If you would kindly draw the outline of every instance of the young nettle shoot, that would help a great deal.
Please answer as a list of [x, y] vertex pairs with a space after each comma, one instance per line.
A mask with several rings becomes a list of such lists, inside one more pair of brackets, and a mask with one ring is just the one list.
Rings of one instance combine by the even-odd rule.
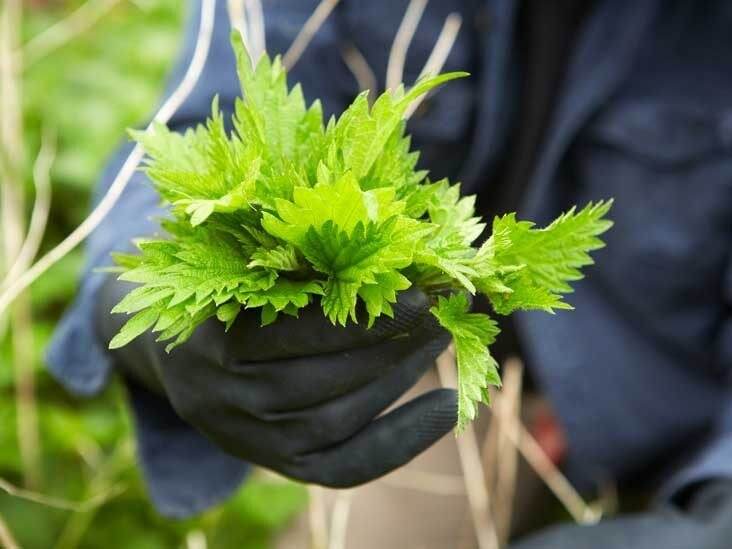
[[415, 285], [434, 298], [433, 315], [454, 338], [459, 381], [459, 429], [476, 416], [478, 402], [489, 403], [488, 385], [500, 385], [497, 366], [488, 349], [499, 331], [488, 315], [469, 312], [469, 294], [485, 294], [497, 314], [506, 315], [514, 311], [571, 309], [561, 296], [571, 291], [569, 283], [582, 277], [580, 269], [592, 263], [589, 252], [604, 246], [599, 237], [612, 223], [604, 218], [612, 202], [592, 203], [578, 211], [573, 208], [543, 229], [509, 214], [494, 219], [490, 236], [479, 246], [474, 245], [487, 226], [474, 212], [474, 196], [461, 197], [459, 185], [443, 180], [431, 182], [425, 171], [416, 170], [418, 156], [405, 133], [405, 112], [416, 98], [464, 73], [450, 73], [421, 79], [409, 90], [386, 91], [370, 107], [366, 93], [361, 93], [342, 115], [325, 123], [319, 101], [307, 107], [299, 86], [288, 89], [281, 61], [263, 56], [254, 68], [237, 34], [232, 35], [243, 96], [236, 104], [232, 132], [227, 132], [216, 99], [208, 123], [179, 135], [160, 124], [148, 132], [132, 132], [147, 152], [146, 170], [163, 201], [170, 206], [171, 217], [161, 222], [166, 237], [137, 241], [140, 254], [116, 254], [121, 279], [139, 284], [112, 311], [133, 315], [109, 345], [117, 349], [149, 329], [171, 349], [187, 340], [199, 325], [214, 315], [229, 328], [243, 308], [260, 308], [262, 324], [275, 322], [279, 314], [298, 316], [298, 310], [314, 302], [335, 325], [356, 322], [359, 302], [367, 313], [369, 326], [381, 315], [391, 315], [398, 293]]

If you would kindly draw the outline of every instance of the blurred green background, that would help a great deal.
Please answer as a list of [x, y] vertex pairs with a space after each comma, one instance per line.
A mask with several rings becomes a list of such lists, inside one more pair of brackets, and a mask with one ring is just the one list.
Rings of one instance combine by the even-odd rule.
[[[303, 487], [260, 475], [250, 479], [230, 502], [194, 520], [172, 521], [158, 517], [148, 501], [135, 461], [131, 427], [122, 389], [114, 383], [102, 396], [84, 401], [70, 397], [44, 372], [43, 353], [55, 324], [73, 296], [84, 251], [76, 250], [35, 283], [31, 290], [42, 470], [42, 480], [33, 490], [64, 500], [82, 501], [103, 493], [110, 497], [102, 504], [75, 510], [63, 510], [25, 500], [0, 491], [0, 515], [24, 549], [121, 548], [149, 549], [203, 546], [215, 549], [269, 548], [275, 535], [307, 502]], [[179, 0], [119, 0], [93, 27], [26, 68], [22, 77], [27, 199], [32, 204], [31, 163], [38, 151], [42, 127], [57, 133], [58, 152], [52, 170], [52, 209], [42, 251], [57, 243], [77, 226], [87, 211], [90, 192], [105, 161], [123, 137], [125, 128], [143, 123], [159, 99], [166, 75], [180, 45], [186, 2]], [[17, 438], [13, 362], [9, 340], [0, 333], [0, 439], [0, 481], [23, 485], [23, 471]], [[24, 2], [22, 35], [24, 43], [77, 9], [83, 1], [36, 0]]]

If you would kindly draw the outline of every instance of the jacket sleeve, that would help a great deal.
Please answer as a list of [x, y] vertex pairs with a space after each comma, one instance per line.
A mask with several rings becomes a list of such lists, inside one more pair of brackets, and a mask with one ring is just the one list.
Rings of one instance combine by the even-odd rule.
[[[247, 471], [247, 464], [224, 453], [177, 416], [167, 401], [132, 383], [126, 382], [136, 429], [139, 461], [153, 502], [162, 514], [175, 517], [184, 517], [201, 511], [227, 497], [240, 483]], [[95, 395], [106, 385], [112, 369], [110, 358], [96, 336], [93, 321], [93, 305], [105, 276], [96, 269], [110, 265], [110, 252], [130, 250], [132, 238], [149, 235], [158, 230], [158, 219], [165, 214], [158, 197], [142, 172], [136, 172], [114, 208], [88, 240], [86, 246], [87, 261], [75, 301], [60, 322], [48, 349], [47, 360], [51, 374], [72, 393], [83, 396]], [[169, 123], [171, 129], [181, 130], [204, 121], [210, 113], [211, 100], [218, 93], [221, 108], [225, 115], [232, 114], [235, 100], [241, 93], [235, 69], [235, 59], [229, 43], [230, 25], [225, 2], [217, 2], [212, 45], [203, 72], [191, 94]], [[337, 35], [333, 16], [315, 38], [299, 62], [300, 70], [291, 77], [291, 81], [303, 80], [306, 97], [320, 96], [327, 114], [341, 111], [348, 96], [335, 85], [326, 87], [326, 82], [337, 83], [340, 75], [348, 75], [345, 68], [333, 60]], [[268, 51], [272, 53], [284, 52], [318, 2], [310, 0], [280, 4], [266, 12]], [[200, 20], [200, 0], [190, 3], [191, 10], [182, 54], [169, 82], [166, 95], [170, 94], [183, 76], [192, 58]], [[104, 171], [93, 197], [94, 205], [103, 197], [132, 148], [132, 144], [124, 144], [115, 154]]]
[[[732, 378], [732, 314], [728, 314], [722, 321], [714, 342], [713, 355], [717, 366], [716, 370], [728, 386], [728, 398], [716, 421], [705, 438], [693, 452], [686, 459], [662, 489], [661, 494], [663, 498], [672, 498], [694, 484], [717, 478], [732, 478], [732, 387], [729, 383]], [[729, 311], [732, 311], [732, 261], [728, 266], [723, 279], [723, 299]]]
[[[116, 205], [86, 242], [86, 262], [76, 299], [59, 324], [49, 347], [47, 358], [51, 373], [72, 392], [79, 395], [94, 395], [105, 386], [110, 373], [110, 360], [105, 350], [97, 340], [93, 323], [93, 306], [97, 293], [104, 281], [105, 275], [96, 270], [111, 264], [110, 253], [114, 251], [131, 251], [131, 239], [152, 234], [158, 230], [158, 218], [165, 213], [159, 204], [159, 197], [147, 181], [144, 173], [137, 171], [131, 179]], [[172, 129], [181, 129], [204, 121], [210, 111], [211, 99], [217, 91], [222, 97], [222, 108], [232, 110], [234, 97], [238, 94], [238, 85], [231, 69], [235, 60], [228, 46], [228, 22], [224, 2], [218, 2], [217, 7], [213, 41], [209, 55], [199, 82], [169, 124]], [[165, 96], [169, 95], [181, 80], [193, 54], [200, 16], [200, 1], [193, 3], [187, 27], [183, 52], [168, 84]], [[105, 194], [133, 147], [130, 142], [119, 147], [105, 168], [93, 196], [93, 205], [97, 204]]]
[[722, 415], [719, 422], [697, 448], [690, 454], [662, 486], [659, 496], [660, 500], [671, 500], [686, 492], [686, 489], [703, 482], [718, 479], [732, 479], [732, 397], [727, 407]]

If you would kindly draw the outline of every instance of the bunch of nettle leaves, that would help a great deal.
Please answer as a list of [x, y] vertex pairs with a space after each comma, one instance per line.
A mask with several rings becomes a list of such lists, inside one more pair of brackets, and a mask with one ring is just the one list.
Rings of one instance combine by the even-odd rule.
[[483, 293], [499, 315], [520, 309], [569, 309], [561, 295], [571, 291], [568, 282], [582, 278], [579, 269], [593, 262], [587, 253], [603, 246], [598, 236], [612, 225], [604, 217], [611, 202], [602, 202], [567, 212], [543, 230], [510, 214], [494, 219], [491, 236], [479, 247], [472, 246], [486, 226], [474, 213], [474, 196], [460, 197], [459, 187], [445, 180], [430, 182], [425, 171], [414, 170], [419, 153], [410, 151], [410, 140], [405, 134], [404, 113], [414, 100], [440, 84], [467, 74], [451, 73], [419, 80], [410, 90], [387, 91], [370, 107], [365, 92], [338, 118], [324, 123], [320, 103], [306, 107], [299, 85], [289, 91], [281, 62], [263, 56], [254, 69], [239, 37], [232, 36], [244, 98], [237, 101], [231, 135], [227, 134], [216, 100], [208, 124], [178, 135], [160, 124], [147, 132], [133, 132], [149, 157], [146, 170], [163, 200], [171, 206], [172, 217], [161, 222], [167, 238], [139, 240], [139, 255], [116, 254], [122, 280], [140, 283], [113, 310], [134, 315], [109, 345], [120, 348], [150, 328], [164, 341], [172, 340], [168, 350], [186, 341], [198, 325], [214, 315], [229, 328], [243, 308], [260, 308], [262, 325], [275, 322], [279, 313], [296, 316], [299, 310], [316, 301], [334, 325], [357, 320], [357, 307], [366, 309], [369, 327], [379, 315], [390, 315], [398, 293], [414, 285], [435, 298], [431, 312], [454, 339], [459, 381], [459, 429], [476, 416], [478, 401], [488, 402], [488, 385], [500, 385], [497, 366], [488, 349], [499, 329], [486, 314], [469, 313], [469, 294]]

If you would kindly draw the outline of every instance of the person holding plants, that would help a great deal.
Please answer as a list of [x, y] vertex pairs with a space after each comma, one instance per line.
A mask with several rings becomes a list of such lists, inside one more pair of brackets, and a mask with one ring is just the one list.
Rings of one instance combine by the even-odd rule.
[[[732, 50], [727, 31], [732, 13], [727, 3], [585, 0], [452, 0], [429, 3], [407, 54], [405, 81], [415, 81], [448, 13], [459, 12], [465, 22], [445, 65], [447, 70], [469, 70], [473, 77], [456, 81], [428, 99], [409, 122], [414, 146], [434, 180], [446, 175], [463, 181], [463, 191], [477, 194], [483, 216], [513, 211], [542, 224], [572, 205], [614, 196], [613, 227], [589, 279], [578, 284], [570, 301], [576, 310], [551, 317], [522, 312], [499, 341], [498, 356], [519, 352], [556, 411], [569, 443], [562, 464], [573, 482], [588, 490], [611, 479], [658, 493], [657, 501], [641, 513], [610, 519], [591, 527], [559, 526], [518, 542], [515, 548], [714, 548], [727, 546], [732, 514], [732, 353], [730, 264], [732, 81], [724, 64]], [[202, 510], [232, 493], [252, 462], [300, 480], [343, 488], [366, 482], [406, 463], [455, 426], [457, 409], [453, 390], [434, 390], [386, 414], [380, 413], [417, 381], [449, 343], [449, 335], [430, 317], [427, 297], [415, 289], [401, 294], [392, 319], [379, 319], [371, 331], [354, 325], [337, 329], [309, 310], [259, 329], [259, 317], [242, 313], [228, 333], [204, 323], [177, 351], [167, 355], [148, 333], [112, 353], [105, 348], [124, 320], [108, 312], [130, 288], [92, 272], [133, 238], [155, 233], [160, 199], [138, 172], [118, 205], [88, 243], [89, 267], [76, 303], [60, 326], [48, 355], [52, 373], [74, 393], [91, 395], [102, 388], [113, 368], [123, 374], [136, 418], [140, 459], [154, 501], [163, 514], [182, 517]], [[383, 85], [387, 53], [407, 2], [342, 2], [314, 39], [290, 75], [310, 98], [320, 98], [327, 115], [341, 113], [359, 90], [340, 53], [349, 43], [361, 52]], [[233, 73], [226, 8], [219, 2], [211, 52], [200, 81], [169, 126], [178, 131], [205, 121], [215, 93], [224, 112], [230, 114], [240, 87]], [[283, 52], [318, 2], [264, 3], [268, 50]], [[99, 194], [104, 192], [130, 148], [124, 146], [101, 179]]]

